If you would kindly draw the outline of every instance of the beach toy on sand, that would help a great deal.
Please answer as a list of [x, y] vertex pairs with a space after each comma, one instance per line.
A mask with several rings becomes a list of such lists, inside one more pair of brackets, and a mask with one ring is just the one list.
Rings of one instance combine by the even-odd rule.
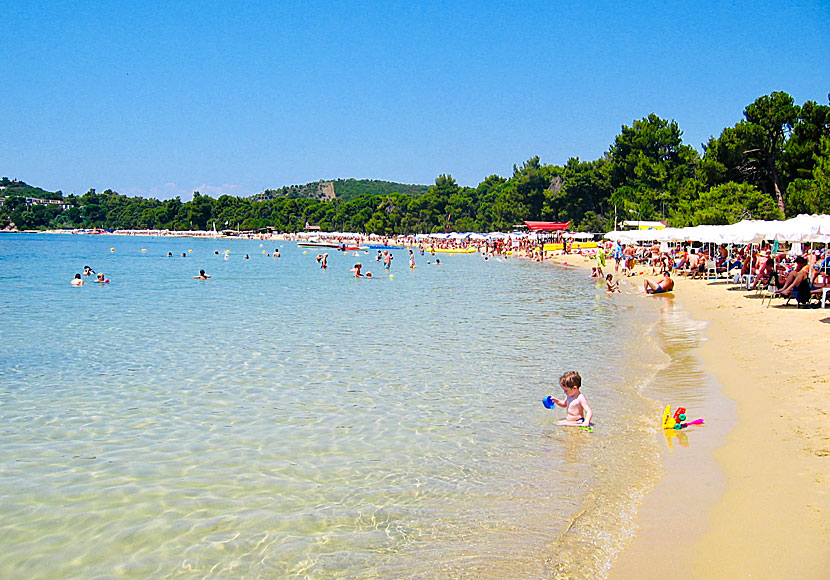
[[686, 422], [686, 409], [682, 407], [678, 407], [673, 416], [671, 412], [671, 406], [667, 405], [663, 413], [661, 424], [663, 429], [667, 429], [680, 430], [692, 425], [700, 425], [704, 423], [704, 419], [697, 419], [692, 421]]

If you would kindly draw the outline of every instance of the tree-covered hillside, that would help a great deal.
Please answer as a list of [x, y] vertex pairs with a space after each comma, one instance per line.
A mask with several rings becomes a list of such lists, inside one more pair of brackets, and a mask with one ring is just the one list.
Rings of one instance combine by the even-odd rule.
[[514, 167], [511, 176], [490, 175], [475, 187], [462, 187], [449, 175], [440, 175], [429, 188], [369, 180], [338, 180], [270, 190], [248, 199], [224, 195], [216, 199], [195, 192], [192, 201], [130, 198], [109, 190], [64, 198], [69, 207], [39, 205], [29, 206], [14, 189], [0, 209], [0, 228], [12, 222], [19, 228], [74, 227], [198, 229], [233, 227], [248, 230], [274, 227], [277, 231], [299, 231], [309, 222], [326, 230], [343, 230], [383, 234], [449, 231], [504, 231], [525, 220], [573, 221], [573, 229], [598, 232], [613, 228], [617, 222], [628, 219], [663, 220], [675, 226], [731, 223], [743, 218], [778, 219], [802, 213], [830, 213], [830, 106], [810, 101], [798, 106], [789, 94], [775, 91], [748, 104], [735, 124], [709, 139], [701, 153], [683, 141], [683, 133], [678, 124], [652, 113], [623, 127], [603, 156], [590, 162], [571, 157], [563, 166], [543, 163], [537, 155]]
[[0, 197], [11, 196], [18, 196], [45, 199], [62, 199], [62, 191], [53, 192], [47, 191], [41, 188], [29, 185], [22, 181], [5, 177], [0, 178]]
[[251, 197], [255, 200], [262, 201], [281, 197], [295, 199], [305, 198], [316, 199], [333, 199], [350, 200], [363, 195], [388, 195], [396, 193], [411, 195], [423, 195], [430, 187], [426, 185], [405, 184], [380, 180], [356, 179], [339, 179], [331, 181], [322, 180], [302, 185], [285, 186], [278, 189], [267, 189], [263, 192]]

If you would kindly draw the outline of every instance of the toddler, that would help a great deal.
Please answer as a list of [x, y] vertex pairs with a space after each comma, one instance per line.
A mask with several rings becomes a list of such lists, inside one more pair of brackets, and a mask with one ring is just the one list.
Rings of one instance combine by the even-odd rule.
[[567, 371], [560, 378], [560, 386], [566, 395], [566, 399], [560, 399], [550, 396], [551, 401], [556, 405], [567, 409], [566, 419], [559, 421], [557, 425], [586, 427], [591, 425], [591, 421], [593, 414], [585, 396], [580, 392], [581, 384], [581, 377], [577, 371]]

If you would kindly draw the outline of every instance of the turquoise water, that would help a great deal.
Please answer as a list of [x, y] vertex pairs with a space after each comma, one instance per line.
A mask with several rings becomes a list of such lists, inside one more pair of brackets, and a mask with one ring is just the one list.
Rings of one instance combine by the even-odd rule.
[[[0, 499], [0, 577], [5, 578], [585, 578], [603, 577], [616, 553], [630, 537], [635, 506], [659, 475], [659, 450], [655, 442], [654, 404], [639, 394], [665, 359], [647, 336], [656, 316], [625, 295], [609, 298], [583, 271], [513, 259], [484, 261], [480, 255], [441, 255], [440, 267], [417, 255], [418, 269], [408, 270], [405, 250], [396, 252], [391, 279], [372, 258], [329, 252], [329, 270], [318, 269], [313, 252], [289, 242], [0, 233]], [[542, 396], [558, 392], [558, 375], [578, 369], [598, 424], [594, 434], [554, 426], [563, 414], [543, 409]], [[87, 263], [113, 282], [72, 287], [68, 281]], [[376, 279], [354, 279], [348, 271], [359, 260]], [[213, 278], [193, 280], [201, 267]], [[280, 246], [282, 258], [269, 257]]]

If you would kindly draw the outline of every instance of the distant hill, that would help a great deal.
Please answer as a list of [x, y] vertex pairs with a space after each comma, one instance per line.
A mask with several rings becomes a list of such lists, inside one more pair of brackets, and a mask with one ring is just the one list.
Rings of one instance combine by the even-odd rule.
[[53, 192], [47, 191], [41, 188], [29, 185], [22, 181], [5, 177], [0, 178], [0, 197], [11, 196], [17, 196], [47, 199], [62, 199], [63, 196], [61, 191]]
[[424, 194], [430, 186], [424, 185], [405, 184], [379, 180], [340, 179], [331, 181], [322, 180], [302, 185], [285, 186], [278, 189], [267, 189], [261, 193], [255, 195], [251, 198], [258, 201], [284, 197], [285, 198], [337, 199], [348, 200], [365, 194], [376, 195], [385, 195], [393, 193], [399, 193], [416, 196]]

